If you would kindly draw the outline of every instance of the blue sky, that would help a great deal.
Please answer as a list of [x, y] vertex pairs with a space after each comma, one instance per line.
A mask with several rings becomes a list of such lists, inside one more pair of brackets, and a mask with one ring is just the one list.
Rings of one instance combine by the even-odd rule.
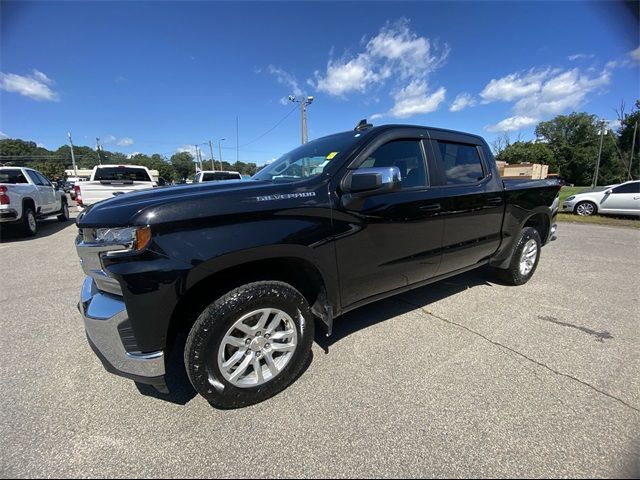
[[[292, 93], [316, 97], [309, 109], [309, 139], [352, 128], [362, 118], [374, 119], [373, 124], [406, 123], [437, 126], [479, 133], [489, 140], [505, 131], [531, 139], [536, 122], [574, 111], [587, 111], [612, 121], [622, 99], [629, 110], [639, 95], [640, 54], [637, 18], [621, 3], [396, 2], [312, 3], [169, 2], [1, 3], [0, 136], [33, 140], [51, 149], [65, 143], [67, 131], [72, 131], [75, 144], [94, 146], [98, 136], [106, 149], [115, 151], [171, 154], [209, 140], [222, 141], [223, 160], [236, 160], [236, 121], [239, 117], [240, 160], [262, 164], [298, 145], [300, 137], [299, 114], [285, 98]], [[210, 147], [201, 145], [208, 159]]]

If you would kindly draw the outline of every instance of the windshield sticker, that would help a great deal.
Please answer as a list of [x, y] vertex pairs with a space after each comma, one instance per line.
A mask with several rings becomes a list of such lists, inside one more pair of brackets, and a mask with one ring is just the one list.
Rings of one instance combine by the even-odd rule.
[[329, 153], [326, 157], [327, 160], [331, 160], [340, 152], [333, 152]]
[[298, 193], [282, 194], [278, 194], [263, 196], [259, 196], [255, 199], [260, 202], [265, 201], [286, 200], [284, 199], [302, 198], [315, 197], [317, 193], [313, 192], [302, 192]]

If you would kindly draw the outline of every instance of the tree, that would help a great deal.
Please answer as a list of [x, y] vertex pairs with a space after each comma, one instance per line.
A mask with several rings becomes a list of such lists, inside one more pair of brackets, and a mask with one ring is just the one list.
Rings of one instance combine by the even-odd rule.
[[640, 100], [636, 100], [634, 108], [630, 114], [625, 114], [623, 108], [621, 114], [621, 125], [618, 130], [619, 146], [625, 161], [628, 173], [629, 160], [631, 156], [633, 138], [636, 125], [638, 123], [639, 130], [636, 134], [636, 143], [634, 151], [634, 155], [632, 161], [632, 178], [636, 179], [640, 177]]
[[65, 165], [57, 162], [45, 161], [41, 161], [37, 162], [30, 162], [28, 166], [42, 173], [46, 177], [52, 180], [61, 179], [65, 179]]
[[509, 145], [501, 152], [496, 156], [496, 160], [500, 161], [504, 161], [510, 164], [519, 163], [527, 163], [525, 162], [548, 165], [550, 173], [558, 173], [558, 165], [555, 159], [552, 151], [546, 143], [540, 142], [527, 142], [519, 141]]
[[[593, 180], [600, 142], [600, 131], [604, 126], [595, 115], [574, 112], [567, 116], [561, 115], [549, 121], [540, 123], [536, 128], [535, 133], [539, 140], [543, 140], [549, 147], [558, 165], [559, 173], [567, 182], [579, 185], [590, 185]], [[624, 177], [622, 160], [616, 150], [616, 138], [610, 134], [603, 137], [603, 146], [598, 179], [598, 185], [605, 185], [622, 181]]]
[[[501, 153], [513, 143], [510, 136], [509, 132], [503, 132], [492, 141], [490, 145], [493, 153], [497, 157]], [[523, 141], [521, 132], [520, 134], [519, 132], [515, 142], [519, 142]]]
[[195, 171], [194, 159], [192, 155], [188, 152], [180, 152], [180, 153], [173, 154], [170, 161], [177, 176], [176, 180], [184, 180], [194, 175]]

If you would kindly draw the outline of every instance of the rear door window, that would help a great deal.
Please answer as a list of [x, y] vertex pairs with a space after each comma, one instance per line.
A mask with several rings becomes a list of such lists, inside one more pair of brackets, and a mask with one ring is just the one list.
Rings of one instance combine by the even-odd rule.
[[44, 185], [42, 181], [36, 173], [37, 172], [35, 172], [31, 170], [26, 170], [27, 175], [30, 177], [34, 184], [42, 186], [43, 185]]
[[150, 182], [152, 181], [146, 170], [142, 168], [124, 167], [107, 167], [103, 168], [98, 168], [95, 174], [94, 181], [133, 181]]
[[40, 181], [40, 184], [44, 186], [52, 186], [51, 182], [45, 177], [39, 173], [37, 172], [35, 172], [36, 175]]
[[440, 152], [442, 161], [442, 167], [447, 185], [460, 185], [476, 183], [485, 178], [485, 173], [477, 146], [443, 141], [437, 141]]

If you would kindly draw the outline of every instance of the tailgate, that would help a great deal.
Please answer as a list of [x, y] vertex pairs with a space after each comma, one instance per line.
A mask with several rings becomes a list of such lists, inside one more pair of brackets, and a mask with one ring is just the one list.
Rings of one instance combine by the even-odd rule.
[[91, 205], [99, 201], [114, 197], [115, 196], [151, 188], [155, 187], [153, 182], [123, 181], [117, 181], [105, 181], [83, 182], [79, 183], [83, 204], [87, 205]]

